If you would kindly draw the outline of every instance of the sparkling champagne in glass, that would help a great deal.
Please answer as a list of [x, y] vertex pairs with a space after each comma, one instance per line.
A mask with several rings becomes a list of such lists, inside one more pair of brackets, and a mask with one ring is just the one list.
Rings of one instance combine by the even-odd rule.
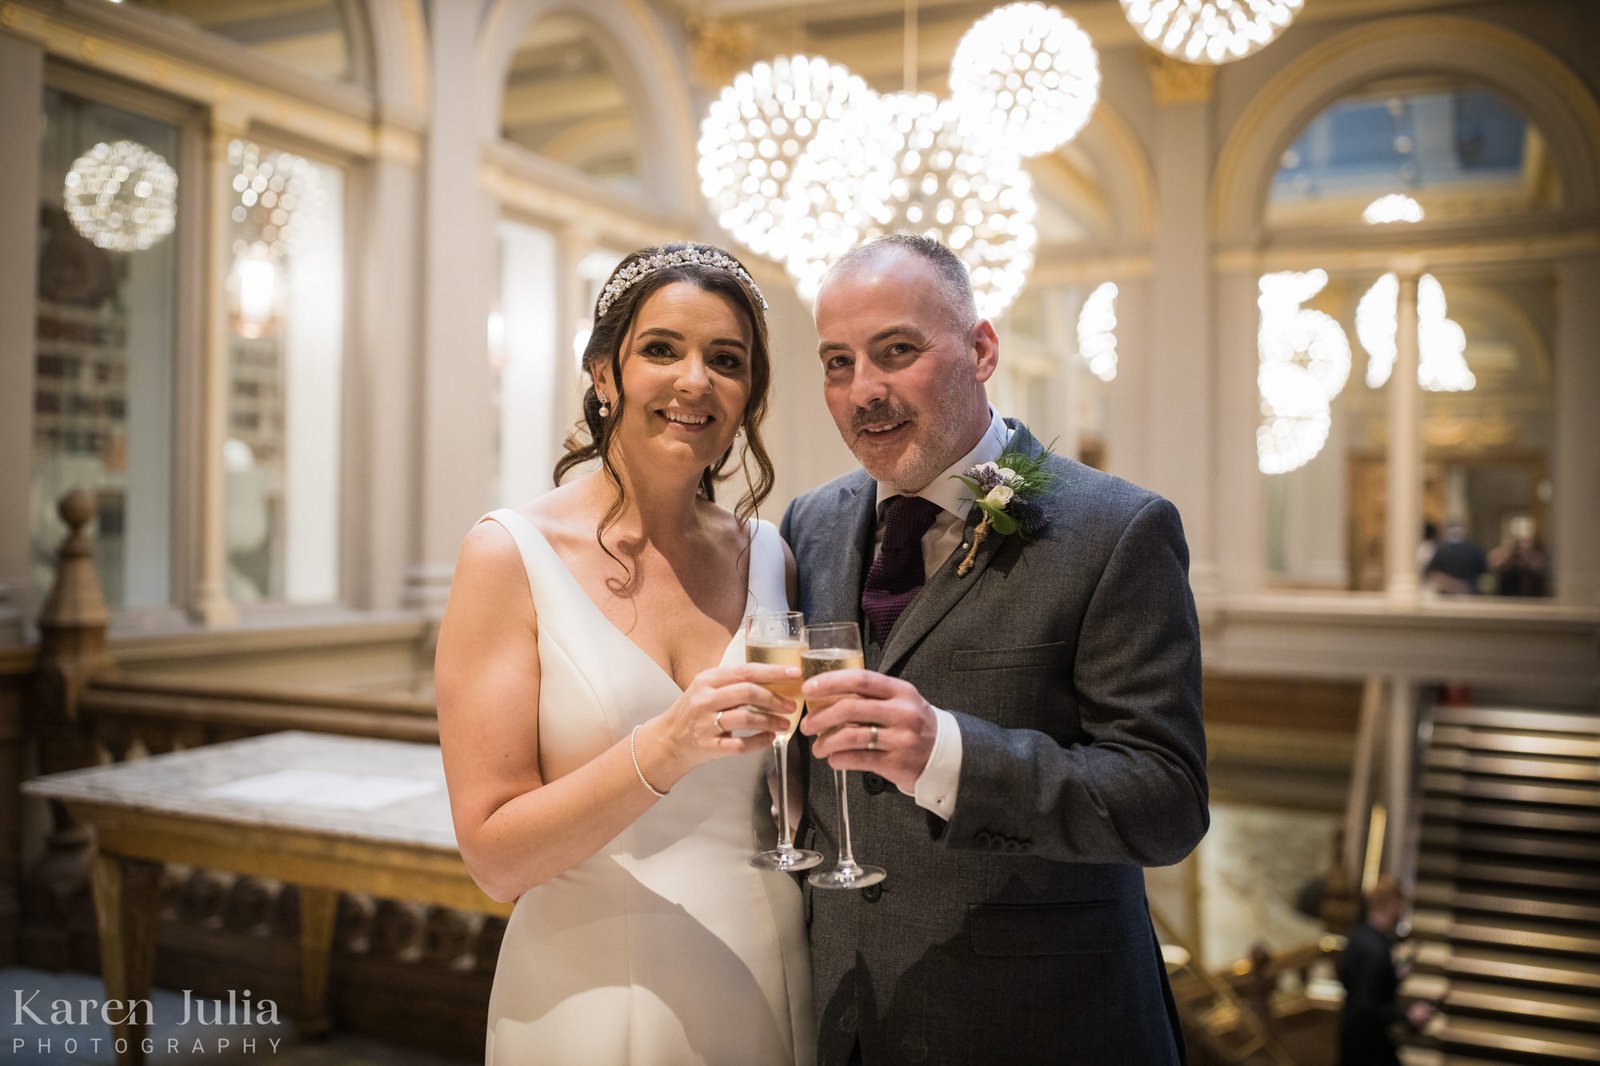
[[[773, 741], [778, 777], [779, 823], [779, 841], [775, 849], [758, 853], [749, 859], [749, 864], [759, 869], [788, 872], [810, 869], [823, 861], [819, 852], [794, 848], [789, 812], [787, 758], [787, 748], [803, 711], [804, 701], [800, 693], [801, 679], [787, 679], [765, 686], [776, 695], [796, 702], [796, 709], [791, 713], [787, 730], [777, 735]], [[803, 637], [803, 616], [798, 612], [763, 611], [751, 615], [745, 622], [746, 656], [747, 662], [802, 667]]]
[[[805, 630], [806, 647], [801, 656], [803, 680], [834, 670], [863, 668], [864, 664], [859, 628], [855, 622], [808, 625]], [[807, 877], [813, 887], [833, 889], [859, 889], [882, 881], [887, 874], [882, 868], [858, 863], [854, 860], [848, 808], [846, 771], [834, 770], [838, 798], [840, 825], [840, 848], [838, 860], [832, 869], [815, 871]], [[820, 709], [820, 705], [813, 699], [813, 709]]]

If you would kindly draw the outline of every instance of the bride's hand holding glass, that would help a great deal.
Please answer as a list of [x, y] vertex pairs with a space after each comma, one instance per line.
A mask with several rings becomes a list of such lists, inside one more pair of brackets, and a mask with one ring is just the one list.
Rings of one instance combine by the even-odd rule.
[[664, 792], [698, 765], [720, 758], [769, 748], [777, 734], [787, 731], [798, 704], [771, 691], [798, 682], [801, 670], [792, 666], [745, 663], [710, 668], [696, 675], [678, 699], [667, 710], [639, 727], [635, 739], [635, 754], [641, 772], [653, 787]]

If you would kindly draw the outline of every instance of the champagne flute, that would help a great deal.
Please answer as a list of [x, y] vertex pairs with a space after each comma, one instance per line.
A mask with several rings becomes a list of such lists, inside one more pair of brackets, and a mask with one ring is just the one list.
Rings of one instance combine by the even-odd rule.
[[[805, 630], [806, 647], [802, 654], [803, 680], [835, 670], [863, 668], [864, 664], [858, 625], [854, 622], [808, 625]], [[838, 860], [832, 869], [815, 871], [808, 876], [808, 883], [818, 888], [839, 889], [855, 889], [878, 883], [886, 877], [886, 871], [879, 867], [856, 863], [853, 854], [847, 795], [847, 771], [835, 770], [834, 777], [838, 797], [840, 824], [840, 848]], [[817, 702], [812, 700], [813, 709], [818, 709]]]
[[[797, 708], [790, 714], [787, 730], [776, 735], [773, 742], [778, 776], [779, 822], [779, 839], [776, 849], [761, 852], [749, 858], [749, 864], [759, 869], [786, 872], [810, 869], [823, 861], [820, 852], [794, 848], [789, 811], [789, 786], [787, 766], [787, 748], [804, 710], [804, 700], [800, 693], [801, 679], [786, 680], [765, 686], [776, 695], [794, 701]], [[748, 617], [745, 622], [746, 662], [800, 667], [803, 648], [803, 616], [800, 612], [759, 611]]]

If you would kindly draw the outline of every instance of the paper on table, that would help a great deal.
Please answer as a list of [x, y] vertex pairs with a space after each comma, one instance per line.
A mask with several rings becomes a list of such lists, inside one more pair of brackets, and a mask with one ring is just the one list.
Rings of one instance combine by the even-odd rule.
[[202, 795], [260, 805], [285, 804], [335, 810], [368, 811], [437, 791], [441, 784], [437, 781], [314, 770], [289, 769], [237, 780], [203, 790]]

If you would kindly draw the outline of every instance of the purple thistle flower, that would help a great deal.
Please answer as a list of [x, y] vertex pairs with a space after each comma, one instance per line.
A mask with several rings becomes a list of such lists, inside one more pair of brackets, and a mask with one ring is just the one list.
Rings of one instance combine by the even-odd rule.
[[1027, 538], [1034, 538], [1043, 532], [1047, 524], [1043, 508], [1036, 502], [1030, 499], [1014, 502], [1010, 511], [1018, 521], [1020, 533]]

